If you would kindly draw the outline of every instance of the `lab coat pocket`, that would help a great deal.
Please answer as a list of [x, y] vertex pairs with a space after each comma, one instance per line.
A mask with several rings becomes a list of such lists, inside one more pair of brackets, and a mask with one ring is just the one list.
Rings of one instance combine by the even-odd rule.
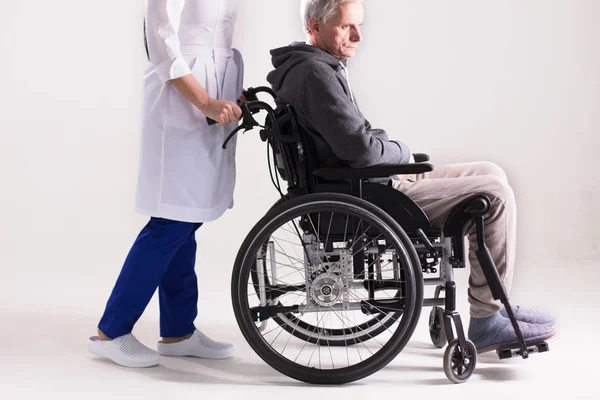
[[[168, 125], [176, 129], [186, 132], [196, 132], [201, 126], [206, 125], [205, 116], [196, 106], [189, 101], [175, 88], [171, 87], [169, 99], [168, 116]], [[206, 87], [206, 71], [203, 59], [198, 57], [193, 57], [188, 62], [191, 71], [194, 76], [203, 87]]]

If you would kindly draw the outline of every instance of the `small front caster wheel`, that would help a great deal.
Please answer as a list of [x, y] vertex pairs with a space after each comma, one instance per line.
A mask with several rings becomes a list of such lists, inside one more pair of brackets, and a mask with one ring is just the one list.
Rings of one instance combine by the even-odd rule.
[[442, 348], [446, 345], [447, 341], [446, 332], [444, 327], [443, 318], [443, 309], [440, 307], [434, 306], [431, 311], [429, 318], [429, 329], [430, 337], [434, 346], [437, 348]]
[[464, 352], [459, 343], [458, 339], [453, 339], [448, 345], [444, 354], [444, 371], [449, 380], [455, 383], [464, 383], [470, 378], [476, 366], [477, 352], [474, 344], [469, 340], [465, 338], [466, 348]]

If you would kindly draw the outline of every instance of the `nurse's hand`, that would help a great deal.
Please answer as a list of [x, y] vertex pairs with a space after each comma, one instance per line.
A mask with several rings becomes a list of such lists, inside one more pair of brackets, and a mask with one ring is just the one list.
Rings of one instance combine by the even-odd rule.
[[235, 103], [230, 101], [210, 99], [201, 111], [208, 117], [216, 121], [219, 125], [223, 126], [240, 119], [242, 115], [242, 109]]

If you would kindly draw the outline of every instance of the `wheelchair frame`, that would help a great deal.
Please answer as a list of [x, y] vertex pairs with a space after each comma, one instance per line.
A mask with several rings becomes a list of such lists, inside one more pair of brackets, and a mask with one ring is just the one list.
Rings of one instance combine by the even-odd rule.
[[[490, 201], [485, 195], [475, 194], [453, 210], [442, 230], [433, 228], [421, 208], [404, 194], [377, 183], [363, 182], [372, 178], [387, 178], [396, 174], [417, 174], [434, 170], [427, 154], [414, 154], [415, 164], [392, 165], [388, 164], [359, 169], [348, 167], [318, 168], [309, 136], [300, 127], [293, 107], [280, 101], [269, 87], [250, 88], [244, 93], [249, 102], [241, 104], [243, 114], [240, 126], [225, 140], [223, 147], [240, 130], [248, 131], [260, 126], [260, 139], [269, 144], [275, 167], [275, 177], [271, 171], [271, 179], [282, 198], [273, 208], [288, 201], [315, 194], [340, 193], [367, 201], [390, 216], [406, 233], [419, 260], [422, 274], [440, 273], [438, 278], [423, 278], [423, 285], [436, 286], [434, 298], [423, 298], [420, 307], [432, 307], [429, 319], [429, 329], [432, 342], [436, 347], [441, 348], [448, 343], [444, 357], [444, 372], [453, 383], [464, 383], [471, 375], [475, 367], [477, 355], [474, 345], [466, 338], [461, 319], [456, 309], [456, 285], [454, 281], [454, 268], [464, 268], [466, 255], [464, 238], [467, 225], [473, 222], [476, 229], [477, 241], [476, 257], [480, 263], [494, 298], [504, 305], [518, 339], [518, 346], [496, 350], [501, 359], [519, 355], [526, 360], [531, 352], [543, 352], [549, 350], [546, 342], [527, 346], [511, 309], [507, 294], [485, 242], [484, 219], [490, 208]], [[258, 100], [257, 94], [262, 92], [270, 94], [278, 106], [274, 109], [267, 103]], [[267, 112], [266, 122], [261, 126], [252, 116], [262, 110]], [[315, 383], [324, 383], [319, 380], [307, 379], [286, 371], [280, 371], [294, 378]], [[470, 367], [463, 371], [453, 368], [457, 358]], [[282, 193], [278, 175], [288, 182], [287, 194]], [[365, 282], [370, 296], [375, 290], [375, 280]], [[355, 271], [358, 258], [364, 268], [364, 254], [360, 253], [355, 256]], [[236, 314], [240, 328], [244, 329], [239, 318]], [[353, 379], [341, 379], [340, 384]]]

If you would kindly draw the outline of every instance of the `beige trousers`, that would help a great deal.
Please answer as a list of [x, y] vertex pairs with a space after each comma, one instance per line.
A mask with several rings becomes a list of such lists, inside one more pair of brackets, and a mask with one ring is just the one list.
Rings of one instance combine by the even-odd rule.
[[[516, 207], [514, 195], [503, 170], [492, 162], [474, 162], [473, 163], [453, 164], [436, 168], [434, 171], [409, 177], [407, 182], [394, 181], [393, 186], [404, 193], [420, 206], [436, 228], [442, 228], [454, 207], [473, 194], [484, 194], [491, 200], [491, 209], [485, 220], [485, 241], [507, 291], [509, 293], [514, 270], [516, 239]], [[499, 301], [494, 300], [474, 250], [477, 249], [475, 226], [471, 223], [468, 229], [470, 272], [468, 294], [471, 316], [477, 318], [490, 316], [502, 307]]]

